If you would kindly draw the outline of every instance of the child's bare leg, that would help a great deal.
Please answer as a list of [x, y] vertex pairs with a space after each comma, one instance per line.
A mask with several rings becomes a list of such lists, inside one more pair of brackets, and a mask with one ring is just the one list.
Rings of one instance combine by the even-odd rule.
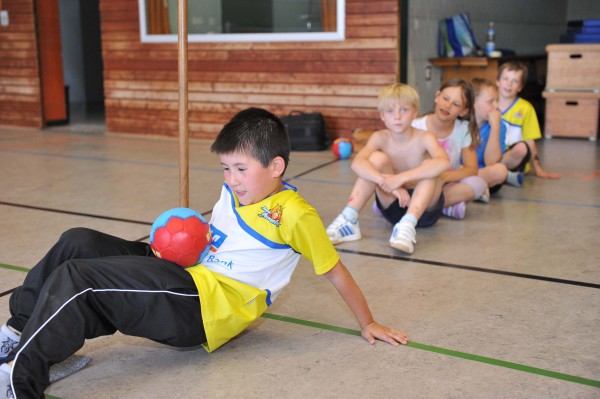
[[497, 163], [492, 165], [479, 169], [478, 175], [485, 180], [489, 187], [492, 187], [501, 184], [506, 181], [508, 170], [506, 165], [502, 163]]
[[473, 189], [468, 185], [463, 183], [454, 183], [445, 185], [443, 191], [445, 200], [444, 203], [444, 207], [450, 206], [460, 202], [467, 202], [473, 200], [475, 197], [475, 193]]
[[[346, 206], [331, 224], [327, 228], [327, 233], [331, 242], [335, 244], [347, 241], [352, 241], [359, 240], [361, 236], [358, 220], [359, 213], [373, 194], [377, 188], [377, 184], [362, 177], [358, 177], [354, 185]], [[392, 169], [390, 160], [383, 152], [377, 151], [370, 155], [369, 160], [371, 166], [382, 173], [390, 173]]]
[[[425, 179], [418, 182], [413, 191], [410, 204], [406, 213], [414, 216], [418, 220], [428, 208], [436, 203], [441, 191], [441, 186], [437, 184], [437, 179]], [[438, 196], [435, 196], [436, 192]]]
[[[375, 192], [378, 186], [374, 183], [368, 180], [358, 177], [348, 200], [347, 206], [350, 206], [360, 212], [367, 202]], [[370, 155], [369, 160], [371, 166], [382, 173], [388, 174], [393, 173], [391, 161], [387, 155], [380, 151], [376, 151]]]
[[527, 145], [523, 142], [515, 144], [512, 148], [507, 150], [503, 155], [501, 162], [505, 164], [509, 170], [513, 170], [519, 166], [524, 160], [528, 153], [528, 149]]
[[375, 183], [369, 181], [362, 178], [358, 177], [355, 183], [351, 193], [348, 199], [347, 205], [353, 208], [359, 213], [371, 197], [375, 191], [376, 187]]

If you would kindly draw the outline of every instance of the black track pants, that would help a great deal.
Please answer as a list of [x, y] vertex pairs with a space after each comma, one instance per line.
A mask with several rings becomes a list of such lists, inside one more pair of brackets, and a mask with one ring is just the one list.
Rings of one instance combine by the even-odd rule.
[[12, 382], [17, 398], [43, 398], [43, 390], [48, 386], [48, 370], [50, 365], [64, 360], [83, 346], [85, 339], [111, 334], [118, 330], [125, 334], [143, 337], [169, 345], [181, 347], [197, 346], [205, 341], [197, 289], [191, 276], [186, 271], [170, 262], [150, 256], [119, 255], [90, 259], [72, 259], [64, 262], [49, 274], [37, 295], [37, 302], [22, 332], [21, 341], [14, 356]]
[[149, 245], [142, 242], [129, 241], [86, 228], [73, 228], [63, 233], [58, 241], [27, 275], [22, 286], [17, 288], [10, 297], [10, 312], [12, 317], [8, 320], [7, 324], [19, 331], [23, 330], [37, 302], [39, 294], [46, 280], [56, 268], [66, 261], [72, 259], [90, 259], [111, 256], [125, 255], [148, 256], [153, 256]]

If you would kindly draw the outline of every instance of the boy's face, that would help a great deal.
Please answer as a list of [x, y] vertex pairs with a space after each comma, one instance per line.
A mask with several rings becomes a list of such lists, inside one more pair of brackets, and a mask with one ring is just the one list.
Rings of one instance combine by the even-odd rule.
[[434, 100], [435, 106], [435, 114], [437, 118], [443, 121], [453, 121], [459, 117], [464, 117], [469, 113], [469, 109], [466, 106], [461, 87], [445, 87], [442, 92], [438, 91]]
[[397, 102], [387, 104], [380, 113], [381, 120], [383, 121], [387, 129], [396, 133], [401, 133], [407, 131], [411, 126], [412, 120], [418, 116], [418, 112], [413, 105], [405, 101], [399, 101]]
[[222, 154], [218, 155], [223, 169], [225, 181], [236, 195], [241, 205], [248, 205], [256, 203], [273, 194], [281, 190], [283, 186], [281, 175], [285, 169], [284, 160], [280, 156], [273, 159], [267, 167], [263, 167], [260, 162], [246, 153], [234, 152], [236, 153]]
[[509, 99], [516, 98], [518, 94], [522, 89], [523, 71], [509, 70], [505, 69], [502, 72], [497, 82], [500, 97]]
[[489, 118], [489, 113], [497, 109], [498, 109], [498, 91], [491, 87], [485, 87], [480, 91], [479, 95], [475, 98], [474, 107], [476, 114], [477, 118], [483, 121], [487, 121]]

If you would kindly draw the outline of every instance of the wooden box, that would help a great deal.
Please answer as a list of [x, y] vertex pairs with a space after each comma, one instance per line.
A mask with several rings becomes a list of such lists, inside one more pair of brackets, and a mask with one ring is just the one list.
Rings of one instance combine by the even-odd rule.
[[548, 66], [547, 73], [546, 90], [550, 91], [559, 90], [587, 90], [600, 92], [600, 44], [552, 44], [545, 47], [548, 54]]
[[551, 92], [546, 91], [542, 94], [546, 98], [545, 115], [545, 127], [544, 129], [545, 137], [550, 138], [554, 136], [559, 137], [572, 137], [587, 138], [592, 141], [596, 140], [598, 133], [599, 107], [600, 93], [586, 92]]

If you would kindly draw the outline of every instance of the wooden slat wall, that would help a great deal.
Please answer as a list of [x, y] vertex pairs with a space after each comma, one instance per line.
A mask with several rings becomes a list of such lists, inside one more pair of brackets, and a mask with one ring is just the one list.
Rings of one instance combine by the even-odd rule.
[[[280, 116], [296, 109], [308, 112], [318, 111], [323, 113], [332, 136], [349, 135], [354, 128], [372, 129], [381, 127], [375, 99], [381, 87], [399, 81], [399, 12], [397, 0], [366, 1], [362, 0], [346, 0], [346, 40], [337, 42], [269, 43], [189, 43], [189, 137], [214, 138], [222, 126], [238, 111], [250, 106], [264, 107]], [[176, 136], [178, 131], [177, 43], [140, 43], [138, 0], [101, 0], [100, 4], [106, 104], [106, 122], [108, 132], [117, 132]]]
[[2, 0], [2, 9], [7, 10], [9, 14], [10, 26], [0, 26], [0, 125], [11, 125], [38, 128], [42, 128], [42, 108], [40, 90], [39, 66], [34, 13], [34, 0]]

